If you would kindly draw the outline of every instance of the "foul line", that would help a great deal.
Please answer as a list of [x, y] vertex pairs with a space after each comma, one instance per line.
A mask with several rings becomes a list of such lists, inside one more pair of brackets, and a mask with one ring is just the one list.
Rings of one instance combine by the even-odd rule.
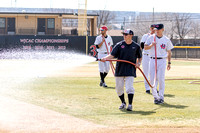
[[[189, 82], [187, 83], [194, 84], [200, 84], [200, 79], [196, 78], [182, 78], [178, 79], [165, 79], [165, 81], [170, 80], [196, 80], [194, 81]], [[137, 83], [144, 82], [144, 80], [142, 81], [136, 81], [133, 83]]]

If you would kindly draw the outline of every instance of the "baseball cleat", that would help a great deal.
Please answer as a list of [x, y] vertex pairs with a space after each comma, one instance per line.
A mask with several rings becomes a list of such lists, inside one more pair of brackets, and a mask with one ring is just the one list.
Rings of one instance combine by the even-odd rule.
[[107, 86], [104, 82], [102, 85], [103, 87], [107, 87]]
[[163, 98], [162, 100], [161, 98], [159, 101], [159, 104], [163, 104], [164, 102]]
[[155, 99], [154, 100], [154, 104], [159, 104], [159, 100]]
[[122, 103], [119, 108], [121, 110], [126, 108], [126, 103]]
[[149, 94], [150, 94], [150, 90], [146, 90], [146, 93]]
[[99, 85], [102, 86], [103, 84], [103, 82], [101, 80]]
[[132, 105], [129, 104], [127, 108], [127, 111], [132, 111]]
[[164, 100], [162, 99], [159, 100], [155, 99], [154, 102], [156, 104], [163, 104], [164, 102]]

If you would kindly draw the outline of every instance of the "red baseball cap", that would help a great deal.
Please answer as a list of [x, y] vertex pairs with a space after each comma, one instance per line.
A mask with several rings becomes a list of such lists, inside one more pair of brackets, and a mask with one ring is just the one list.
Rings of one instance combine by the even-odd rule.
[[108, 30], [107, 26], [102, 26], [100, 29], [101, 31], [106, 30]]

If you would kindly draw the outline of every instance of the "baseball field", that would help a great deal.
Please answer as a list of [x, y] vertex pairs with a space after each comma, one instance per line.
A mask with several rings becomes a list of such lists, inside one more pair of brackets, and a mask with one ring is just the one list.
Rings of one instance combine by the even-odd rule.
[[[200, 127], [200, 60], [182, 60], [172, 59], [172, 67], [170, 71], [166, 71], [165, 103], [161, 105], [155, 105], [153, 102], [153, 96], [145, 93], [143, 78], [139, 70], [137, 73], [137, 77], [134, 84], [135, 92], [133, 103], [133, 112], [122, 111], [117, 108], [120, 106], [120, 101], [115, 91], [115, 80], [111, 70], [106, 80], [108, 87], [104, 88], [99, 86], [99, 75], [97, 62], [92, 62], [71, 67], [66, 67], [70, 64], [62, 64], [62, 61], [48, 60], [50, 61], [36, 60], [16, 60], [2, 59], [0, 62], [0, 85], [0, 132], [118, 132], [174, 132], [191, 132], [200, 133]], [[60, 65], [59, 69], [50, 69], [53, 71], [45, 74], [41, 72], [52, 66]], [[41, 69], [41, 71], [34, 71], [34, 76], [27, 76], [30, 69]], [[127, 99], [127, 95], [125, 95], [126, 101]], [[39, 64], [36, 66], [32, 64]]]

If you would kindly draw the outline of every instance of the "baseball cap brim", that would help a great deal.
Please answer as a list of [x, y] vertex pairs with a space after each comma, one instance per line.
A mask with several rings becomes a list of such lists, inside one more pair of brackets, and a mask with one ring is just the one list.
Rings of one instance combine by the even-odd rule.
[[133, 31], [129, 29], [126, 29], [128, 30], [124, 30], [124, 31], [120, 33], [125, 34], [133, 35]]

